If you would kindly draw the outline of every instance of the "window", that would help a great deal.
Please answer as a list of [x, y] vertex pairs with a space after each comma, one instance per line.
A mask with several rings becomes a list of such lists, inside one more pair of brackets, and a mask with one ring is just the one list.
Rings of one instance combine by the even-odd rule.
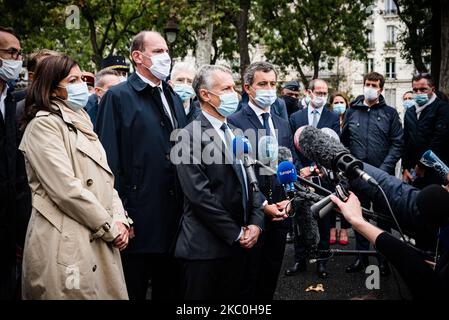
[[397, 13], [397, 8], [395, 2], [394, 4], [394, 0], [386, 0], [385, 9], [385, 14], [388, 15], [396, 15]]
[[392, 46], [394, 46], [396, 43], [396, 27], [394, 26], [387, 26], [387, 45]]
[[365, 74], [366, 74], [370, 73], [374, 71], [374, 59], [372, 58], [368, 58], [365, 65]]
[[375, 48], [374, 34], [374, 30], [372, 29], [370, 30], [368, 30], [367, 36], [368, 44], [368, 48], [373, 49]]
[[393, 107], [396, 107], [396, 89], [385, 89], [385, 96], [386, 104]]
[[386, 78], [389, 79], [393, 79], [396, 77], [395, 68], [395, 58], [386, 58]]

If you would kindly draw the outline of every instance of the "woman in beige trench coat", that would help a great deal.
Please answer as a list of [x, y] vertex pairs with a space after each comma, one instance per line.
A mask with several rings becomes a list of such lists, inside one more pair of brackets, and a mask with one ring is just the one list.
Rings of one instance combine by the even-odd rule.
[[119, 251], [127, 246], [129, 236], [127, 216], [114, 186], [114, 177], [108, 165], [105, 152], [95, 133], [87, 113], [82, 109], [87, 99], [87, 87], [81, 79], [81, 71], [75, 61], [66, 55], [44, 58], [38, 66], [26, 99], [24, 123], [26, 129], [19, 149], [24, 153], [29, 184], [32, 192], [33, 209], [27, 232], [23, 260], [22, 290], [24, 299], [128, 299]]

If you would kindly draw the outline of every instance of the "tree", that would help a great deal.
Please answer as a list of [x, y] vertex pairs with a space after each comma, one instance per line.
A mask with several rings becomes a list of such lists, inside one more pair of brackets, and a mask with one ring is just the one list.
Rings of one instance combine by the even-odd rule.
[[299, 0], [293, 2], [286, 0], [258, 0], [256, 16], [260, 17], [258, 24], [258, 29], [267, 48], [266, 56], [273, 62], [283, 68], [291, 66], [297, 69], [304, 84], [309, 83], [303, 67], [308, 66], [313, 70], [313, 78], [318, 78], [320, 69], [320, 63], [328, 58], [338, 57], [345, 53], [351, 58], [361, 59], [366, 57], [367, 42], [365, 21], [368, 15], [365, 8], [372, 2], [368, 0], [353, 1], [349, 0], [323, 0], [319, 1]]

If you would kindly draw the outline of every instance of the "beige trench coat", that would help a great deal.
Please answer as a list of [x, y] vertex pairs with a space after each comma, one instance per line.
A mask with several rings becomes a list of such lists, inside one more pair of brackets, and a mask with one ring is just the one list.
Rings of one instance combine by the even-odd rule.
[[38, 112], [36, 116], [27, 126], [19, 149], [24, 153], [29, 184], [32, 192], [32, 201], [33, 209], [27, 232], [23, 260], [22, 290], [24, 299], [128, 299], [119, 250], [111, 245], [118, 233], [115, 222], [120, 221], [128, 225], [122, 204], [114, 187], [114, 177], [107, 163], [105, 151], [99, 141], [91, 141], [80, 131], [73, 126], [69, 113], [65, 112], [61, 102], [55, 103], [61, 109], [62, 117], [42, 111]]

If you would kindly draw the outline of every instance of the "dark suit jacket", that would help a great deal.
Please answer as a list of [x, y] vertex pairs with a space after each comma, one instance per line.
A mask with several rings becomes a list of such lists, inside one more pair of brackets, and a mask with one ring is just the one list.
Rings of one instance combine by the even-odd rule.
[[[317, 125], [317, 128], [329, 128], [335, 131], [340, 136], [340, 123], [338, 115], [328, 110], [326, 106], [323, 109], [320, 119]], [[291, 115], [290, 120], [290, 125], [292, 130], [293, 136], [297, 129], [305, 125], [309, 125], [308, 116], [308, 108], [306, 108], [296, 112]], [[298, 158], [299, 160], [297, 164], [299, 168], [310, 166], [313, 162], [309, 159], [305, 157], [298, 151], [297, 152]]]
[[[180, 163], [177, 167], [178, 175], [185, 195], [184, 210], [176, 245], [175, 256], [181, 258], [192, 260], [203, 260], [230, 257], [233, 253], [232, 247], [239, 245], [236, 241], [240, 233], [242, 226], [253, 224], [263, 228], [263, 213], [260, 208], [262, 204], [257, 199], [261, 198], [257, 192], [251, 196], [245, 207], [242, 200], [244, 182], [240, 180], [233, 165], [224, 163], [225, 152], [220, 137], [215, 132], [211, 123], [201, 113], [196, 120], [189, 124], [185, 129], [189, 135], [189, 139], [181, 141], [177, 146], [185, 146], [189, 147], [189, 155], [190, 164]], [[211, 144], [222, 151], [220, 156], [223, 162], [206, 164], [201, 156], [205, 147], [210, 148]], [[195, 125], [201, 128], [201, 133], [211, 138], [201, 142], [201, 135], [193, 135]], [[194, 148], [190, 146], [201, 145], [201, 153], [194, 153]]]
[[[182, 211], [182, 203], [183, 197], [177, 177], [176, 170], [170, 159], [170, 151], [173, 144], [170, 140], [170, 135], [173, 129], [169, 119], [165, 114], [158, 89], [144, 83], [135, 72], [129, 77], [127, 81], [109, 89], [100, 102], [97, 124], [97, 132], [107, 154], [109, 164], [115, 176], [115, 186], [130, 217], [134, 220], [135, 236], [129, 243], [128, 252], [141, 253], [166, 253], [172, 245]], [[179, 128], [185, 127], [186, 121], [185, 112], [181, 101], [168, 84], [163, 82], [164, 92], [171, 109], [172, 114], [177, 121]]]
[[[251, 129], [256, 130], [256, 141], [258, 142], [260, 138], [258, 134], [258, 130], [263, 130], [264, 128], [254, 111], [248, 106], [246, 106], [229, 117], [228, 122], [241, 129], [245, 132], [246, 130]], [[278, 145], [289, 148], [294, 155], [293, 139], [288, 121], [285, 120], [275, 114], [271, 113], [271, 117], [273, 122], [274, 127], [277, 131], [277, 135]], [[264, 178], [267, 176], [259, 176], [259, 170], [256, 170], [258, 181], [265, 196], [267, 196], [266, 191], [269, 186], [266, 184], [271, 184], [273, 191], [273, 201], [277, 202], [286, 198], [283, 192], [282, 186], [280, 186], [275, 176], [273, 176], [269, 179]], [[255, 151], [255, 156], [258, 156], [258, 143], [252, 146]]]
[[94, 128], [95, 132], [97, 130], [96, 125], [98, 113], [98, 98], [96, 94], [91, 94], [93, 95], [90, 95], [86, 106], [84, 108], [90, 117], [92, 123], [93, 123]]

